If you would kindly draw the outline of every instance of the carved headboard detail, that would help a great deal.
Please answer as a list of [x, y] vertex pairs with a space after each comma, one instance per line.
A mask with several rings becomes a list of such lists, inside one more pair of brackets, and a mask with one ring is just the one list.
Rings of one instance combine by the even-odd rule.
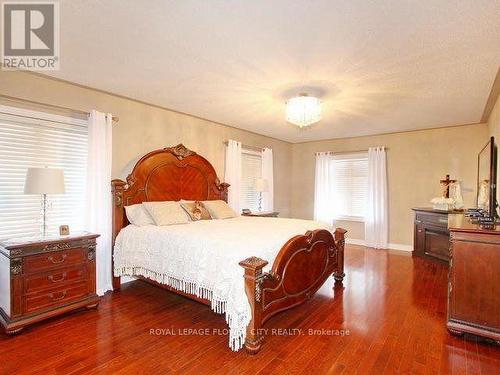
[[111, 182], [113, 199], [113, 244], [120, 230], [128, 224], [124, 207], [130, 205], [147, 201], [186, 200], [223, 200], [227, 202], [227, 195], [229, 184], [220, 182], [212, 165], [204, 158], [193, 151], [188, 149], [184, 145], [180, 144], [176, 146], [153, 151], [145, 155], [137, 162], [132, 171], [125, 181], [116, 179]]

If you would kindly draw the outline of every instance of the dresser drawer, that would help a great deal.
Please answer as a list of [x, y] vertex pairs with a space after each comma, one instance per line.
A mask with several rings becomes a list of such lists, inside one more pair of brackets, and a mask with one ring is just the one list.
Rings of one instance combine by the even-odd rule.
[[416, 220], [421, 222], [425, 224], [430, 224], [440, 226], [446, 228], [448, 227], [448, 216], [447, 214], [443, 215], [439, 214], [430, 214], [418, 213], [416, 216]]
[[83, 249], [74, 249], [54, 252], [26, 257], [24, 260], [24, 269], [27, 274], [43, 271], [80, 264], [85, 261], [86, 250], [82, 248]]
[[85, 281], [62, 287], [51, 291], [47, 291], [25, 296], [25, 313], [31, 313], [36, 311], [58, 306], [64, 304], [66, 304], [72, 301], [80, 299], [88, 294], [88, 283]]
[[86, 265], [79, 265], [79, 266], [56, 270], [44, 273], [34, 274], [25, 276], [25, 281], [24, 292], [27, 294], [46, 289], [53, 289], [65, 285], [71, 284], [78, 281], [82, 281], [86, 280], [87, 274]]

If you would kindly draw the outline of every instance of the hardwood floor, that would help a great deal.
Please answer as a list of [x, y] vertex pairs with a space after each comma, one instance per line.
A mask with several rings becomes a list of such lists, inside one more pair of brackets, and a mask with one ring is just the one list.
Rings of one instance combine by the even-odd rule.
[[[243, 351], [235, 353], [229, 349], [224, 318], [213, 313], [205, 306], [138, 281], [125, 284], [121, 292], [105, 295], [97, 311], [78, 312], [31, 327], [18, 336], [10, 337], [0, 334], [0, 374], [7, 374], [138, 374], [171, 373], [194, 374], [276, 374], [281, 373], [330, 374], [432, 374], [500, 374], [500, 348], [471, 338], [454, 338], [445, 330], [447, 267], [441, 263], [411, 257], [399, 252], [378, 251], [357, 246], [348, 246], [346, 253], [346, 276], [343, 287], [333, 288], [333, 279], [310, 302], [271, 319], [266, 325], [269, 332], [262, 350], [257, 356], [249, 356]], [[197, 328], [198, 336], [182, 331]], [[162, 330], [156, 335], [151, 330]]]

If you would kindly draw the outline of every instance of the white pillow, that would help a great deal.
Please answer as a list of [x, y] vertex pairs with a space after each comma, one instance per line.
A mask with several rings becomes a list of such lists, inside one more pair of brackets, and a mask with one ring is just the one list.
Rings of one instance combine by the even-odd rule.
[[221, 200], [211, 200], [207, 201], [202, 202], [205, 207], [209, 212], [213, 219], [224, 219], [237, 217], [238, 215], [227, 203]]
[[161, 202], [144, 202], [142, 203], [148, 212], [152, 217], [156, 225], [163, 226], [168, 225], [188, 223], [189, 219], [188, 216], [182, 208], [179, 202], [175, 201], [165, 201]]
[[133, 204], [135, 205], [125, 206], [126, 217], [131, 224], [138, 226], [155, 225], [153, 219], [142, 204]]

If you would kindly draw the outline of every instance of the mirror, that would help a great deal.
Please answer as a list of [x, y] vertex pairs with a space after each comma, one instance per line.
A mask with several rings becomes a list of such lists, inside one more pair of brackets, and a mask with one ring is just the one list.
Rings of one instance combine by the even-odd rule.
[[488, 217], [496, 217], [496, 211], [496, 150], [494, 141], [494, 137], [491, 137], [489, 141], [478, 154], [477, 194], [477, 208], [484, 210]]

